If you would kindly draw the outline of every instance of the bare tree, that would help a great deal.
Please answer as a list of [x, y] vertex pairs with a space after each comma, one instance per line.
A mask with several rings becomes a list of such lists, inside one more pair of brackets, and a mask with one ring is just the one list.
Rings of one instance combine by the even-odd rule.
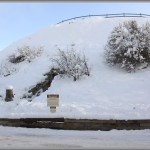
[[89, 76], [90, 74], [90, 70], [88, 66], [87, 60], [84, 54], [83, 56], [77, 53], [76, 52], [73, 48], [71, 50], [65, 51], [64, 51], [60, 49], [58, 49], [58, 55], [56, 57], [51, 59], [54, 64], [54, 68], [58, 68], [59, 69], [59, 73], [62, 77], [64, 76], [73, 77], [74, 81], [79, 80], [82, 76], [86, 75]]

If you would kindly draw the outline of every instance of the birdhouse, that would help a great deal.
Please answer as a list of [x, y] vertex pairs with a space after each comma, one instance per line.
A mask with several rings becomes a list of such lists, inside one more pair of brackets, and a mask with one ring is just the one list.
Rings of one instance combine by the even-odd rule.
[[47, 97], [47, 106], [51, 107], [50, 108], [50, 110], [52, 113], [56, 112], [56, 106], [59, 106], [59, 95], [57, 94], [48, 94]]

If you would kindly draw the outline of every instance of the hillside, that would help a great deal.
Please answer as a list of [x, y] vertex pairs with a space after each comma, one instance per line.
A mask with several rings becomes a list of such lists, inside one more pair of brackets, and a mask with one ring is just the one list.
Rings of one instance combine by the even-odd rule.
[[[4, 76], [4, 74], [0, 74], [0, 96], [0, 117], [55, 117], [78, 118], [116, 119], [146, 119], [150, 118], [149, 88], [150, 82], [149, 76], [150, 72], [150, 68], [140, 70], [135, 73], [128, 73], [123, 70], [110, 67], [105, 63], [104, 54], [104, 47], [110, 34], [114, 27], [126, 20], [136, 20], [140, 25], [144, 22], [150, 21], [150, 18], [137, 18], [139, 17], [131, 18], [128, 17], [124, 18], [114, 18], [90, 17], [89, 18], [72, 20], [60, 24], [52, 25], [34, 34], [17, 41], [0, 52], [0, 58], [1, 70], [4, 68], [14, 70], [11, 75]], [[91, 68], [91, 73], [90, 77], [85, 77], [80, 80], [75, 82], [70, 78], [61, 78], [58, 76], [55, 77], [50, 87], [38, 97], [34, 97], [31, 102], [26, 99], [19, 99], [32, 87], [45, 79], [44, 74], [48, 72], [52, 66], [51, 58], [57, 54], [58, 48], [65, 50], [70, 49], [72, 46], [77, 52], [84, 53], [88, 59], [88, 63]], [[42, 46], [43, 48], [42, 54], [31, 62], [24, 61], [18, 64], [14, 64], [8, 63], [8, 57], [14, 53], [17, 53], [17, 49], [23, 46], [38, 47]], [[50, 113], [50, 109], [47, 106], [47, 94], [55, 94], [55, 93], [60, 95], [60, 103], [56, 113]], [[6, 87], [11, 84], [14, 88], [15, 97], [13, 101], [6, 103], [4, 100]]]

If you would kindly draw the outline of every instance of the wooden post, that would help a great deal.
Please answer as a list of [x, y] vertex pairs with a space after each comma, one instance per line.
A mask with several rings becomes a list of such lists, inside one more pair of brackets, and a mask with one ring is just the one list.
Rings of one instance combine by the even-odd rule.
[[55, 113], [56, 111], [56, 106], [50, 106], [50, 112]]
[[5, 101], [8, 102], [13, 100], [14, 96], [13, 91], [13, 87], [12, 86], [8, 86], [6, 89], [6, 94]]

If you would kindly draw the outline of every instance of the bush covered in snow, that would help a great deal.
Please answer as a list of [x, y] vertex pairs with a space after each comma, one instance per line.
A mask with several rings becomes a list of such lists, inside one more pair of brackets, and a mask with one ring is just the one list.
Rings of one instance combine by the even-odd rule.
[[18, 66], [16, 65], [13, 64], [17, 64], [21, 62], [26, 61], [30, 62], [34, 60], [32, 59], [36, 59], [35, 58], [40, 56], [43, 50], [43, 48], [42, 47], [34, 48], [36, 47], [24, 46], [19, 48], [18, 48], [16, 53], [12, 53], [14, 54], [9, 55], [7, 59], [1, 62], [0, 67], [0, 75], [6, 76], [11, 75], [18, 70]]
[[[20, 61], [25, 60], [29, 62], [30, 62], [37, 57], [39, 57], [41, 54], [43, 50], [43, 47], [39, 47], [35, 48], [37, 47], [24, 46], [22, 47], [20, 47], [18, 48], [19, 56], [17, 56], [12, 59], [10, 59], [15, 61], [13, 62], [18, 61]], [[14, 61], [10, 61], [12, 62]]]
[[110, 64], [114, 65], [118, 65], [123, 68], [125, 68], [128, 72], [135, 71], [136, 68], [143, 68], [147, 67], [150, 61], [150, 24], [148, 23], [145, 24], [141, 26], [138, 25], [136, 21], [131, 20], [123, 23], [114, 28], [114, 30], [112, 31], [107, 43], [106, 48], [105, 46], [106, 52], [106, 61]]
[[25, 56], [21, 55], [17, 56], [15, 54], [11, 54], [13, 55], [10, 55], [8, 59], [9, 61], [10, 62], [16, 64], [21, 62], [25, 60]]
[[54, 68], [56, 68], [60, 70], [59, 73], [62, 77], [64, 76], [73, 77], [74, 81], [79, 80], [82, 76], [86, 75], [88, 76], [90, 75], [90, 71], [87, 63], [87, 59], [86, 59], [84, 54], [83, 56], [79, 54], [72, 48], [71, 50], [65, 51], [64, 51], [60, 49], [58, 49], [58, 56], [57, 54], [56, 58], [52, 58], [52, 62], [54, 63]]
[[9, 62], [3, 61], [0, 65], [0, 75], [4, 76], [8, 76], [14, 73], [15, 71], [16, 73], [16, 69], [15, 66], [12, 66], [14, 65]]
[[41, 54], [43, 50], [43, 47], [39, 47], [37, 48], [28, 46], [24, 46], [19, 48], [18, 47], [18, 51], [20, 55], [20, 56], [24, 56], [25, 57], [25, 61], [26, 59], [29, 63], [30, 62], [37, 57], [39, 57]]

